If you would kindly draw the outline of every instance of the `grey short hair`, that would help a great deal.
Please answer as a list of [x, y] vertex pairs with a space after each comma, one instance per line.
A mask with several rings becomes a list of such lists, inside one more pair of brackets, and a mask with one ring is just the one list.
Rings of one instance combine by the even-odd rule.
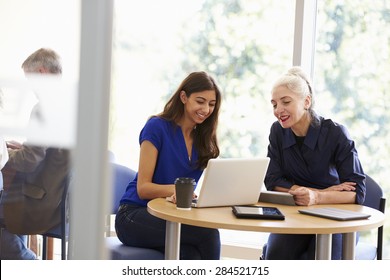
[[23, 63], [21, 67], [22, 67], [24, 71], [29, 72], [37, 72], [40, 67], [42, 67], [52, 74], [62, 74], [62, 70], [61, 59], [60, 57], [54, 50], [46, 48], [40, 48], [29, 56]]

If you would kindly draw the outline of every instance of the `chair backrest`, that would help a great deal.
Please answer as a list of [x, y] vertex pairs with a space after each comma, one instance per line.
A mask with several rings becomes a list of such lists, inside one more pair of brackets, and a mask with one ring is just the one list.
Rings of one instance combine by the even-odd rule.
[[134, 179], [136, 175], [135, 171], [125, 166], [121, 165], [117, 163], [111, 163], [113, 168], [112, 172], [113, 186], [113, 198], [111, 214], [116, 214], [117, 211], [119, 206], [119, 203], [130, 181]]
[[377, 182], [374, 181], [370, 176], [366, 175], [366, 197], [364, 202], [363, 205], [379, 210], [383, 212], [384, 212], [384, 205], [382, 205], [382, 198], [384, 198], [382, 189]]
[[[370, 176], [366, 175], [366, 197], [364, 202], [363, 205], [366, 206], [376, 209], [384, 213], [385, 211], [386, 198], [383, 195], [383, 191], [379, 184], [373, 180]], [[378, 228], [377, 244], [376, 248], [377, 252], [376, 257], [379, 260], [383, 259], [382, 258], [383, 244], [383, 226], [382, 226]]]
[[[123, 245], [121, 241], [115, 236], [110, 236], [109, 230], [111, 229], [110, 218], [108, 216], [108, 230], [106, 240], [106, 246], [110, 253], [110, 258], [114, 260], [160, 260], [164, 259], [164, 254], [157, 250], [148, 248], [144, 248], [128, 246]], [[116, 214], [119, 206], [120, 201], [130, 181], [134, 179], [136, 175], [135, 171], [125, 166], [113, 162], [111, 163], [113, 170], [112, 168], [113, 192], [113, 197], [111, 214]]]

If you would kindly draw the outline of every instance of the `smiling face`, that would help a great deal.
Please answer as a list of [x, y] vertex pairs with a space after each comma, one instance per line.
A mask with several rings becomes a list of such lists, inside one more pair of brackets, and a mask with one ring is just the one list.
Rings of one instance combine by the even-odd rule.
[[275, 116], [278, 120], [280, 124], [283, 128], [291, 128], [297, 136], [305, 136], [307, 132], [308, 128], [310, 124], [310, 116], [307, 110], [311, 104], [310, 96], [302, 97], [296, 93], [292, 91], [285, 86], [277, 86], [272, 93], [271, 103], [273, 107], [273, 111]]
[[213, 112], [217, 102], [216, 98], [216, 94], [214, 90], [207, 90], [205, 91], [192, 93], [187, 97], [186, 93], [183, 90], [180, 94], [180, 97], [184, 105], [184, 117], [189, 121], [195, 125], [200, 124], [210, 116]]

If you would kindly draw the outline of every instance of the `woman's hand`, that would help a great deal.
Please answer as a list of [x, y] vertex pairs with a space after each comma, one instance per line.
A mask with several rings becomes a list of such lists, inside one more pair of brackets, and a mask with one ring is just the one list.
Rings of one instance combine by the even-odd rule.
[[24, 146], [20, 143], [12, 140], [10, 141], [6, 141], [7, 148], [10, 149], [14, 149], [12, 150], [19, 149], [20, 149]]
[[[176, 193], [173, 194], [173, 195], [167, 198], [167, 200], [171, 202], [176, 204]], [[197, 196], [194, 192], [193, 194], [193, 199], [196, 199], [197, 197]]]
[[315, 191], [305, 187], [300, 187], [293, 190], [290, 190], [289, 193], [293, 195], [296, 204], [299, 205], [304, 206], [308, 206], [318, 204], [318, 191]]
[[338, 185], [334, 185], [320, 191], [353, 191], [357, 188], [355, 188], [356, 183], [354, 182], [344, 182]]
[[[167, 200], [171, 202], [176, 204], [176, 191], [174, 194], [168, 197], [167, 196]], [[198, 197], [194, 192], [192, 195], [192, 199], [194, 199], [198, 198]]]
[[174, 194], [167, 198], [167, 200], [175, 204], [176, 204], [176, 195], [174, 192]]
[[289, 193], [293, 195], [296, 205], [307, 206], [318, 204], [337, 203], [350, 203], [356, 199], [348, 194], [349, 193], [354, 195], [353, 191], [357, 188], [355, 188], [356, 183], [352, 182], [345, 182], [338, 185], [334, 185], [322, 190], [318, 190], [305, 187], [298, 187], [293, 190], [290, 190]]

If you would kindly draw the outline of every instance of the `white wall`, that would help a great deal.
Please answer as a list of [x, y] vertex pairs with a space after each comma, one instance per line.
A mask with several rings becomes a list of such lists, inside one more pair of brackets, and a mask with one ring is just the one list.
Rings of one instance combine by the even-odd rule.
[[77, 80], [79, 75], [78, 71], [79, 67], [80, 23], [80, 0], [35, 0], [31, 1], [21, 0], [0, 0], [0, 39], [1, 43], [0, 48], [0, 77], [21, 77], [23, 74], [21, 67], [22, 62], [26, 59], [29, 54], [42, 47], [48, 47], [55, 50], [61, 55], [63, 62], [64, 78], [68, 78], [72, 80]]

